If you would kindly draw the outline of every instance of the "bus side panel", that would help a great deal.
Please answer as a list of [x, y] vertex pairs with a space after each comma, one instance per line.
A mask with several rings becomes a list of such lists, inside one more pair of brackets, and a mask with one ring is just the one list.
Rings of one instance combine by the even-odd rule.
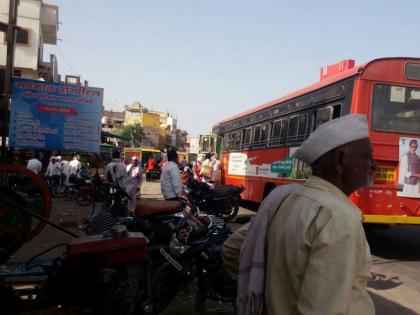
[[224, 153], [222, 155], [222, 183], [226, 185], [243, 185], [245, 189], [241, 196], [245, 200], [252, 201], [260, 203], [267, 194], [274, 188], [279, 185], [294, 182], [300, 182], [302, 179], [293, 178], [293, 171], [292, 166], [295, 164], [289, 156], [289, 148], [276, 148], [274, 149], [252, 150], [247, 151]]

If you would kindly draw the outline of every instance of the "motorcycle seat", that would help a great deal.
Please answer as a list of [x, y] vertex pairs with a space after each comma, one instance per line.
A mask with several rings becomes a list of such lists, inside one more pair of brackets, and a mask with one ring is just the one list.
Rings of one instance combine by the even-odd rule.
[[160, 214], [164, 214], [177, 212], [181, 211], [182, 207], [181, 208], [182, 203], [179, 201], [169, 201], [163, 200], [165, 201], [138, 201], [135, 209], [135, 213], [136, 217], [142, 217]]
[[226, 197], [234, 195], [239, 195], [241, 192], [241, 187], [231, 185], [227, 185], [225, 186], [218, 186], [214, 188], [214, 196], [219, 198]]

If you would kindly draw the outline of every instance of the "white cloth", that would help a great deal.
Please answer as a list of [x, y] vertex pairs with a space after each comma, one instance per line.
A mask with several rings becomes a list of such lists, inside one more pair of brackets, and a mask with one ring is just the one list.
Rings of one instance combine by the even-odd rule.
[[169, 161], [162, 171], [161, 180], [161, 191], [165, 199], [168, 199], [182, 196], [183, 185], [181, 175], [177, 164], [172, 161]]
[[37, 158], [33, 158], [29, 160], [27, 164], [27, 168], [36, 174], [40, 174], [42, 170], [42, 164]]
[[335, 186], [319, 177], [311, 176], [302, 187], [293, 192], [281, 205], [270, 227], [267, 240], [267, 268], [265, 290], [266, 311], [270, 315], [281, 315], [315, 314], [332, 315], [343, 314], [350, 315], [371, 315], [375, 313], [373, 303], [366, 289], [367, 281], [371, 278], [370, 269], [372, 260], [362, 225], [362, 216], [360, 210]]
[[321, 125], [310, 135], [308, 139], [304, 141], [294, 154], [294, 157], [306, 163], [311, 164], [324, 154], [339, 146], [358, 140], [368, 138], [369, 134], [367, 122], [367, 118], [365, 115], [357, 114], [351, 114], [327, 122]]
[[73, 159], [73, 160], [69, 162], [69, 174], [72, 175], [78, 175], [76, 176], [80, 177], [79, 171], [81, 168], [81, 164], [79, 160], [75, 159]]
[[61, 163], [61, 166], [62, 172], [65, 176], [65, 184], [68, 185], [69, 185], [69, 162], [67, 160], [63, 160]]
[[238, 291], [237, 298], [238, 314], [251, 315], [259, 315], [263, 313], [264, 291], [264, 285], [266, 272], [266, 241], [268, 232], [270, 225], [280, 206], [289, 195], [300, 186], [295, 184], [277, 186], [263, 201], [251, 223], [248, 232], [245, 237], [240, 251], [238, 281]]
[[221, 161], [216, 159], [214, 159], [213, 162], [212, 179], [212, 181], [217, 182], [221, 180]]
[[138, 166], [133, 167], [131, 163], [130, 165], [127, 166], [127, 177], [125, 181], [125, 188], [128, 195], [130, 199], [128, 201], [128, 208], [130, 211], [134, 211], [137, 203], [136, 199], [137, 197], [137, 189], [142, 183], [142, 169]]
[[59, 162], [55, 162], [55, 163], [50, 162], [47, 168], [45, 175], [50, 176], [60, 176], [62, 172], [61, 164]]
[[[123, 163], [121, 159], [114, 159], [107, 165], [105, 174], [107, 179], [111, 179], [113, 184], [118, 184], [120, 188], [124, 189], [125, 187], [125, 180], [127, 177], [126, 167], [124, 163]], [[108, 178], [110, 174], [111, 178]]]

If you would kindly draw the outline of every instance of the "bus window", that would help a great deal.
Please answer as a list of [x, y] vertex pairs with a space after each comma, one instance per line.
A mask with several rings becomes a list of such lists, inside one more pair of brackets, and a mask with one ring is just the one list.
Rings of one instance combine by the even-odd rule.
[[234, 144], [235, 148], [239, 149], [241, 141], [241, 132], [239, 131], [234, 132], [236, 133], [236, 137], [235, 142]]
[[243, 147], [249, 147], [249, 145], [251, 141], [251, 127], [244, 129], [243, 132]]
[[289, 119], [289, 122], [287, 134], [287, 142], [295, 142], [297, 138], [298, 125], [299, 121], [299, 116], [294, 116]]
[[302, 114], [304, 115], [300, 115], [299, 119], [298, 134], [298, 140], [304, 140], [306, 137], [307, 130], [308, 116], [307, 114]]
[[282, 120], [277, 120], [273, 122], [272, 128], [271, 141], [271, 145], [277, 145], [280, 139], [280, 134], [281, 130]]
[[410, 80], [420, 80], [420, 64], [418, 63], [407, 63], [406, 68], [406, 78]]
[[411, 133], [420, 134], [420, 126], [419, 122], [420, 118], [420, 89], [392, 85], [378, 84], [374, 86], [373, 100], [372, 123], [373, 129], [380, 131], [385, 131], [403, 133]]
[[335, 119], [340, 117], [341, 115], [341, 104], [337, 104], [339, 105], [334, 105], [333, 108], [333, 115], [332, 119]]
[[230, 147], [230, 138], [229, 140], [230, 134], [229, 135], [228, 133], [224, 135], [223, 142], [224, 151], [227, 151], [225, 152], [229, 151]]
[[239, 148], [237, 142], [238, 135], [236, 131], [231, 133], [230, 140], [231, 150], [238, 150]]
[[261, 125], [257, 125], [254, 129], [253, 138], [252, 144], [255, 146], [259, 146], [260, 142], [261, 129]]
[[287, 137], [288, 123], [288, 118], [284, 118], [286, 119], [282, 119], [282, 123], [281, 127], [280, 138], [281, 144], [284, 144]]
[[331, 118], [331, 107], [328, 107], [324, 108], [317, 110], [316, 115], [315, 129], [316, 129], [322, 124], [330, 120]]
[[261, 128], [260, 143], [261, 146], [265, 146], [267, 142], [269, 126], [269, 124], [263, 124]]

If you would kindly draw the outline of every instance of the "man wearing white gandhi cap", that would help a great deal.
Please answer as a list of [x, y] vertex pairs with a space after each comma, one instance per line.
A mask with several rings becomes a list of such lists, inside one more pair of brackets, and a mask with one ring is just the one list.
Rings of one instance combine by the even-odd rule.
[[375, 313], [374, 307], [366, 288], [370, 275], [371, 256], [362, 225], [362, 217], [360, 209], [348, 199], [349, 195], [358, 189], [369, 185], [373, 173], [376, 169], [376, 164], [373, 160], [366, 115], [352, 114], [328, 122], [318, 127], [293, 155], [312, 166], [312, 174], [305, 183], [287, 196], [272, 219], [267, 232], [267, 250], [264, 309], [269, 314], [349, 314], [359, 315]]

